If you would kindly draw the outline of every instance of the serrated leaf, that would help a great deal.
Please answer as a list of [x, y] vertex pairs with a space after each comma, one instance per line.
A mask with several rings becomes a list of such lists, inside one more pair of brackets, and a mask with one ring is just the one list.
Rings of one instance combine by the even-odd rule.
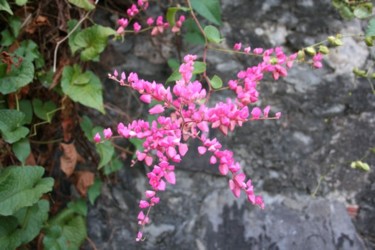
[[4, 75], [6, 76], [0, 78], [0, 93], [4, 94], [8, 94], [16, 91], [20, 88], [27, 85], [28, 84], [33, 80], [34, 74], [34, 67], [31, 61], [24, 60], [19, 67], [12, 67], [12, 69], [9, 74]]
[[2, 109], [4, 110], [0, 110], [0, 131], [4, 140], [9, 143], [13, 143], [23, 138], [28, 134], [29, 130], [28, 128], [22, 126], [24, 123], [24, 119], [25, 115], [21, 112], [16, 110]]
[[61, 84], [62, 90], [65, 94], [69, 96], [72, 100], [80, 103], [84, 105], [95, 109], [99, 111], [104, 114], [105, 112], [103, 103], [102, 90], [102, 86], [100, 81], [98, 77], [91, 71], [87, 71], [83, 74], [87, 74], [90, 77], [89, 84], [82, 85], [78, 85], [74, 84], [74, 83], [79, 75], [82, 74], [80, 67], [77, 65], [72, 66], [74, 67], [68, 66], [64, 67]]
[[41, 200], [32, 206], [20, 209], [15, 215], [11, 216], [0, 216], [0, 249], [15, 249], [21, 245], [29, 242], [35, 238], [39, 234], [44, 222], [48, 219], [49, 204], [47, 200]]
[[210, 80], [211, 86], [215, 89], [219, 89], [223, 86], [223, 82], [221, 78], [219, 76], [215, 75], [214, 75], [212, 79]]
[[88, 191], [88, 199], [93, 206], [96, 200], [99, 196], [101, 194], [102, 182], [99, 178], [96, 178], [93, 185], [91, 185]]
[[95, 5], [93, 4], [88, 0], [69, 0], [69, 4], [70, 3], [80, 8], [82, 8], [86, 10], [86, 11], [90, 11], [94, 9], [95, 9]]
[[77, 250], [83, 242], [87, 236], [87, 232], [85, 220], [82, 216], [76, 213], [73, 209], [67, 208], [58, 214], [48, 222], [48, 228], [46, 228], [46, 232], [43, 241], [44, 249], [53, 250]]
[[209, 25], [204, 28], [204, 32], [209, 42], [210, 42], [214, 43], [219, 44], [221, 40], [220, 36], [220, 32], [219, 31], [215, 26]]
[[46, 178], [42, 178], [44, 172], [44, 168], [39, 166], [26, 166], [20, 167], [13, 166], [0, 170], [0, 198], [1, 202], [0, 211], [0, 215], [6, 216], [14, 214], [15, 212], [24, 207], [30, 206], [36, 203], [44, 193], [51, 191], [53, 186], [53, 179], [48, 177]]
[[72, 51], [74, 52], [79, 49], [82, 49], [81, 54], [81, 60], [86, 61], [92, 60], [94, 61], [98, 61], [100, 52], [103, 52], [107, 44], [108, 37], [112, 35], [116, 35], [116, 31], [110, 28], [99, 25], [94, 25], [81, 31], [74, 36], [74, 40], [72, 41], [74, 50]]
[[30, 143], [28, 139], [24, 138], [25, 139], [22, 139], [13, 144], [12, 145], [12, 150], [15, 155], [19, 161], [23, 164], [25, 164], [25, 162], [28, 156], [30, 155], [31, 151]]
[[0, 0], [0, 11], [4, 11], [8, 12], [11, 15], [13, 15], [13, 13], [7, 1], [8, 0]]
[[222, 24], [221, 17], [221, 9], [220, 7], [221, 5], [219, 0], [203, 0], [205, 1], [199, 0], [191, 0], [191, 3], [194, 10], [198, 13], [204, 18], [213, 23], [217, 25], [221, 25]]
[[56, 110], [56, 105], [51, 101], [47, 101], [43, 103], [40, 99], [35, 98], [35, 99], [32, 100], [32, 104], [34, 111], [35, 115], [39, 118], [46, 121], [50, 122], [53, 116], [53, 115], [52, 111]]

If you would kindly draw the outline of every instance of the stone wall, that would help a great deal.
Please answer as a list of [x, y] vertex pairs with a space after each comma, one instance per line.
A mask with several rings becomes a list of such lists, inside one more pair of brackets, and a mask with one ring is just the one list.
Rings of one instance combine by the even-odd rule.
[[[261, 105], [271, 104], [274, 111], [283, 111], [282, 119], [275, 121], [256, 121], [245, 125], [227, 138], [223, 138], [225, 146], [233, 150], [248, 176], [252, 177], [256, 190], [265, 197], [266, 209], [261, 210], [248, 204], [243, 197], [235, 199], [228, 187], [227, 179], [220, 176], [204, 157], [199, 158], [193, 149], [176, 172], [178, 184], [161, 194], [161, 203], [152, 210], [151, 218], [153, 222], [146, 230], [146, 242], [136, 243], [138, 200], [148, 186], [144, 167], [130, 168], [128, 162], [118, 175], [117, 182], [105, 185], [103, 195], [89, 213], [89, 236], [98, 249], [365, 249], [375, 247], [375, 172], [366, 173], [350, 168], [350, 162], [361, 158], [370, 148], [375, 146], [375, 97], [368, 82], [356, 80], [351, 73], [352, 68], [366, 65], [373, 52], [362, 43], [352, 38], [345, 38], [343, 47], [332, 49], [321, 70], [313, 70], [307, 65], [296, 65], [287, 78], [277, 82], [269, 79], [261, 83]], [[239, 41], [252, 47], [270, 47], [279, 45], [292, 52], [325, 39], [330, 35], [338, 33], [351, 34], [362, 32], [363, 28], [359, 21], [344, 22], [332, 8], [329, 1], [293, 0], [222, 0], [224, 25], [220, 28], [226, 39], [223, 45], [229, 48]], [[102, 64], [98, 67], [103, 75], [114, 68], [141, 72], [146, 79], [163, 81], [168, 73], [165, 59], [174, 53], [172, 38], [151, 40], [142, 36], [126, 39], [124, 44], [114, 43], [102, 58]], [[238, 71], [251, 65], [251, 59], [225, 54], [209, 52], [210, 72], [231, 78]], [[125, 109], [133, 116], [140, 116], [143, 111], [127, 89], [120, 89], [108, 80], [104, 85], [108, 88], [107, 101]], [[347, 206], [359, 208], [356, 217], [351, 220], [347, 211]], [[374, 153], [364, 160], [373, 167], [375, 163]], [[83, 248], [91, 249], [89, 243]], [[192, 48], [199, 53], [199, 48]], [[227, 97], [223, 94], [218, 99]], [[109, 18], [103, 14], [102, 19]]]

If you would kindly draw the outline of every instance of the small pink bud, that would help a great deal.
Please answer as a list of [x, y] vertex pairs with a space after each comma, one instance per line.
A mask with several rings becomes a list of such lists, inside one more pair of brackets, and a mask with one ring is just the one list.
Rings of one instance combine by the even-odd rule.
[[143, 209], [149, 207], [150, 205], [147, 201], [143, 200], [140, 200], [139, 207], [139, 208]]
[[246, 47], [245, 49], [244, 47], [244, 52], [248, 54], [249, 52], [250, 54], [251, 48], [252, 47]]
[[151, 115], [156, 114], [158, 114], [164, 112], [165, 109], [164, 108], [161, 104], [158, 104], [156, 105], [149, 110], [149, 112]]
[[143, 101], [143, 102], [148, 104], [151, 103], [152, 98], [151, 95], [145, 94], [144, 94], [140, 96], [140, 100]]
[[96, 133], [94, 137], [94, 141], [97, 143], [99, 143], [101, 141], [101, 137], [99, 133]]
[[281, 116], [281, 112], [277, 112], [275, 115], [276, 119], [279, 119]]
[[151, 166], [153, 161], [153, 158], [152, 157], [147, 155], [145, 159], [145, 162], [147, 166]]
[[199, 154], [202, 155], [206, 153], [207, 149], [207, 148], [203, 146], [199, 146], [198, 149]]
[[142, 240], [143, 234], [140, 230], [137, 234], [136, 242], [137, 241], [138, 242]]
[[210, 159], [210, 163], [212, 164], [216, 164], [217, 162], [217, 158], [215, 156], [211, 156]]
[[240, 43], [235, 43], [234, 47], [232, 48], [236, 51], [242, 50], [241, 49], [242, 44]]
[[259, 119], [262, 113], [261, 109], [257, 107], [254, 107], [251, 113], [253, 119]]
[[263, 111], [264, 117], [267, 118], [269, 114], [270, 108], [270, 106], [266, 106]]
[[136, 33], [138, 33], [141, 29], [142, 28], [140, 24], [137, 22], [136, 21], [133, 25], [134, 31]]
[[147, 198], [151, 198], [155, 196], [156, 192], [151, 190], [147, 190], [146, 192], [145, 190], [145, 194]]
[[125, 72], [122, 72], [121, 75], [121, 80], [125, 81], [126, 80], [126, 76]]
[[185, 144], [181, 143], [180, 145], [179, 143], [179, 153], [182, 157], [183, 156], [187, 153], [188, 149], [188, 148], [187, 144]]
[[254, 54], [257, 54], [258, 55], [263, 53], [263, 49], [261, 48], [256, 48], [253, 50]]
[[151, 17], [150, 16], [147, 20], [147, 24], [150, 26], [153, 25], [154, 21], [155, 20]]
[[106, 128], [108, 129], [104, 129], [103, 134], [104, 132], [104, 137], [107, 139], [111, 138], [113, 134], [111, 130], [111, 128]]
[[158, 204], [160, 202], [160, 198], [155, 196], [156, 197], [152, 197], [151, 199], [151, 203], [154, 204]]

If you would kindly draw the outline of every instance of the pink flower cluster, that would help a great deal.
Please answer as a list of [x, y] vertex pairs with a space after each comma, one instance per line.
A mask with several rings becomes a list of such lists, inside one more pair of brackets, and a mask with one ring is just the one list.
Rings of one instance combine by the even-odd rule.
[[[138, 0], [136, 4], [132, 4], [131, 7], [126, 10], [127, 18], [122, 18], [118, 19], [117, 23], [119, 26], [117, 29], [116, 33], [120, 35], [126, 34], [124, 33], [129, 24], [141, 11], [145, 11], [149, 6], [148, 0]], [[151, 31], [151, 36], [155, 36], [163, 33], [165, 29], [169, 28], [169, 23], [163, 21], [163, 16], [157, 16], [156, 21], [151, 17], [147, 18], [146, 22], [148, 26], [152, 28]], [[182, 25], [185, 20], [185, 16], [181, 15], [171, 30], [174, 33], [179, 32]], [[133, 22], [133, 30], [136, 34], [142, 30], [142, 25], [138, 22]]]
[[[129, 87], [137, 91], [140, 95], [140, 100], [148, 104], [153, 100], [159, 102], [148, 110], [151, 115], [158, 115], [157, 119], [150, 123], [143, 120], [137, 120], [127, 125], [119, 123], [117, 127], [117, 133], [126, 139], [135, 138], [143, 140], [143, 152], [136, 151], [136, 161], [143, 161], [150, 169], [147, 175], [151, 189], [145, 192], [145, 198], [139, 202], [140, 211], [138, 215], [138, 222], [142, 227], [137, 236], [137, 240], [141, 240], [144, 226], [150, 222], [149, 215], [150, 209], [160, 201], [157, 192], [165, 190], [167, 183], [174, 185], [176, 183], [175, 164], [180, 162], [189, 149], [188, 139], [197, 139], [202, 143], [198, 148], [198, 153], [202, 155], [207, 153], [211, 154], [210, 159], [210, 164], [217, 165], [221, 175], [229, 175], [229, 187], [235, 197], [239, 197], [242, 190], [251, 203], [264, 209], [263, 198], [254, 194], [252, 183], [241, 170], [240, 164], [234, 160], [233, 151], [222, 149], [221, 143], [215, 138], [208, 138], [209, 130], [217, 128], [225, 135], [234, 130], [236, 126], [241, 126], [248, 121], [262, 119], [278, 119], [281, 115], [277, 112], [274, 117], [269, 116], [270, 106], [264, 108], [254, 107], [249, 111], [248, 104], [257, 103], [259, 94], [257, 90], [257, 86], [265, 73], [269, 73], [276, 79], [287, 74], [287, 69], [292, 66], [295, 55], [286, 56], [280, 48], [265, 50], [263, 53], [263, 61], [256, 66], [251, 67], [237, 73], [238, 78], [228, 81], [229, 88], [235, 93], [235, 100], [228, 99], [224, 102], [220, 102], [212, 107], [206, 105], [208, 96], [206, 90], [199, 81], [191, 81], [193, 74], [194, 66], [197, 56], [193, 55], [184, 56], [184, 61], [179, 68], [181, 79], [177, 81], [173, 87], [167, 87], [163, 84], [140, 79], [136, 73], [130, 72], [127, 78], [124, 72], [120, 74], [116, 71], [108, 77], [118, 82], [120, 85]], [[106, 140], [113, 135], [107, 128], [103, 133]], [[98, 133], [93, 139], [99, 143], [101, 139]], [[162, 18], [158, 23], [162, 26]], [[168, 116], [163, 114], [168, 110]]]

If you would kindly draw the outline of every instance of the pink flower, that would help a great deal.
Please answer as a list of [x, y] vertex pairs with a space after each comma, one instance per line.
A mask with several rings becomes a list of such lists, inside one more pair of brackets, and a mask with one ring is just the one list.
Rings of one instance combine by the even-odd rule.
[[141, 200], [139, 204], [139, 208], [143, 209], [149, 207], [150, 205], [147, 201], [143, 200]]
[[248, 54], [250, 53], [251, 49], [251, 47], [246, 47], [245, 49], [244, 47], [244, 52]]
[[151, 17], [150, 16], [147, 20], [147, 24], [150, 26], [153, 25], [154, 21], [155, 20]]
[[123, 28], [126, 28], [127, 27], [129, 23], [128, 19], [122, 18], [117, 21], [118, 25], [119, 25]]
[[281, 112], [277, 112], [275, 115], [276, 119], [279, 119], [281, 116]]
[[199, 154], [202, 155], [206, 153], [207, 149], [207, 148], [203, 146], [199, 146], [198, 149]]
[[134, 31], [136, 33], [138, 33], [141, 29], [142, 28], [140, 24], [137, 22], [136, 21], [133, 25]]
[[253, 51], [253, 53], [259, 55], [263, 53], [263, 49], [261, 48], [255, 48]]
[[144, 94], [140, 96], [140, 100], [143, 101], [143, 102], [148, 104], [151, 103], [152, 98], [151, 95], [147, 94]]
[[155, 196], [156, 192], [151, 190], [147, 190], [146, 192], [145, 190], [145, 194], [147, 198], [151, 198]]
[[137, 240], [137, 242], [142, 240], [143, 234], [140, 230], [137, 234], [136, 242]]
[[251, 113], [253, 119], [259, 119], [262, 113], [261, 109], [257, 107], [254, 107]]
[[234, 47], [232, 48], [236, 51], [242, 50], [241, 49], [242, 44], [240, 43], [235, 43]]
[[164, 108], [161, 104], [158, 104], [156, 105], [149, 110], [149, 112], [151, 115], [158, 114], [164, 112], [165, 109]]
[[113, 134], [111, 128], [106, 128], [108, 129], [104, 129], [103, 133], [105, 138], [107, 139], [111, 138]]
[[267, 118], [269, 114], [270, 108], [270, 106], [266, 106], [263, 111], [264, 117]]
[[231, 190], [234, 195], [234, 196], [238, 198], [240, 195], [241, 189], [242, 189], [247, 186], [246, 185], [244, 182], [244, 181], [246, 177], [243, 173], [241, 173], [234, 176], [233, 179], [229, 180], [229, 185]]
[[101, 141], [101, 137], [99, 133], [96, 133], [94, 137], [94, 141], [97, 143], [99, 143]]
[[321, 53], [317, 53], [313, 58], [313, 66], [316, 68], [321, 68], [323, 66], [321, 60], [322, 62], [322, 55]]

